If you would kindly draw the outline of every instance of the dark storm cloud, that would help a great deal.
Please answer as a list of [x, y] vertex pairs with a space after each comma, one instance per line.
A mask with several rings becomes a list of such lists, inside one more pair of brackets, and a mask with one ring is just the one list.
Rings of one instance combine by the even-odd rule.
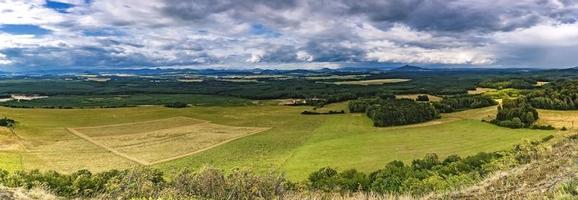
[[213, 64], [224, 66], [238, 66], [255, 63], [365, 63], [470, 64], [481, 65], [539, 63], [566, 64], [578, 61], [571, 56], [563, 57], [550, 54], [557, 49], [578, 49], [578, 32], [578, 2], [574, 0], [343, 0], [105, 0], [86, 2], [78, 1], [64, 12], [45, 6], [37, 6], [34, 0], [0, 0], [0, 7], [11, 8], [0, 12], [0, 27], [4, 24], [24, 24], [50, 30], [48, 34], [22, 34], [18, 35], [0, 30], [0, 66], [52, 66], [56, 67], [79, 66], [151, 66]]
[[[449, 31], [457, 31], [457, 32], [474, 30], [481, 31], [508, 31], [518, 28], [529, 27], [538, 23], [546, 17], [563, 22], [575, 22], [577, 14], [575, 9], [557, 9], [547, 0], [499, 1], [471, 0], [359, 0], [355, 1], [347, 0], [284, 0], [280, 1], [252, 0], [237, 1], [231, 0], [218, 1], [204, 0], [169, 0], [169, 4], [164, 10], [166, 14], [185, 20], [201, 20], [211, 15], [227, 12], [241, 20], [247, 20], [252, 17], [254, 20], [273, 19], [277, 18], [278, 23], [289, 23], [291, 20], [284, 20], [279, 16], [274, 16], [275, 13], [255, 13], [259, 7], [264, 7], [278, 11], [301, 9], [306, 6], [311, 15], [323, 15], [328, 18], [355, 16], [367, 17], [370, 21], [382, 27], [389, 27], [394, 23], [402, 23], [418, 30]], [[575, 1], [562, 1], [561, 4], [566, 7], [577, 5]], [[282, 26], [286, 24], [276, 24]]]
[[185, 20], [201, 20], [206, 18], [207, 16], [217, 14], [228, 11], [245, 14], [248, 12], [254, 12], [257, 6], [263, 6], [271, 9], [278, 10], [293, 8], [296, 6], [296, 0], [278, 0], [274, 1], [266, 0], [249, 0], [245, 1], [229, 0], [222, 0], [218, 1], [212, 0], [167, 0], [167, 6], [163, 11], [168, 15], [176, 17]]

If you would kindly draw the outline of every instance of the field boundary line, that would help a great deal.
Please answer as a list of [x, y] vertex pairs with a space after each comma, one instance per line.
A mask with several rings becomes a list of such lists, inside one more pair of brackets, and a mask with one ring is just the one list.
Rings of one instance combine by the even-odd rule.
[[170, 161], [182, 158], [189, 156], [209, 150], [216, 147], [242, 138], [251, 136], [271, 129], [271, 127], [263, 127], [251, 132], [245, 135], [243, 135], [226, 140], [216, 144], [211, 145], [207, 147], [191, 152], [171, 157], [155, 161], [148, 163], [151, 165], [153, 165]]
[[66, 128], [67, 131], [74, 135], [91, 143], [107, 150], [116, 155], [132, 161], [142, 165], [149, 165], [152, 163], [145, 161], [132, 157], [113, 148], [111, 148], [94, 140], [88, 136], [83, 134], [76, 130], [72, 128]]
[[99, 128], [111, 127], [128, 125], [140, 124], [144, 123], [161, 121], [179, 118], [185, 118], [193, 120], [199, 121], [199, 123], [206, 123], [210, 122], [210, 121], [199, 119], [181, 116], [176, 116], [178, 117], [174, 117], [159, 119], [151, 120], [136, 122], [121, 123], [117, 124], [113, 124], [97, 126], [78, 127], [73, 128], [76, 129], [80, 129]]

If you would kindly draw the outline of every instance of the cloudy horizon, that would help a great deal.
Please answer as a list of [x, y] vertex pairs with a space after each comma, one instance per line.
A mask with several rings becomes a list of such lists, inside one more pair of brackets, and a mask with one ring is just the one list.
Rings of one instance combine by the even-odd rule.
[[209, 66], [227, 68], [248, 67], [288, 69], [293, 68], [333, 68], [345, 66], [388, 66], [406, 64], [429, 66], [516, 67], [556, 68], [577, 66], [578, 60], [578, 23], [578, 2], [570, 0], [500, 0], [494, 1], [472, 0], [357, 0], [280, 0], [276, 1], [258, 0], [143, 0], [0, 0], [0, 70], [7, 70], [115, 67], [205, 67]]

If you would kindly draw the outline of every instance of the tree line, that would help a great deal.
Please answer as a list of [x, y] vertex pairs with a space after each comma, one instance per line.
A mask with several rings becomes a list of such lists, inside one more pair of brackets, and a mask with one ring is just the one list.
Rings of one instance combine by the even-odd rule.
[[497, 105], [497, 102], [488, 96], [480, 95], [458, 95], [460, 96], [447, 97], [438, 102], [434, 102], [432, 103], [437, 110], [442, 113], [449, 113], [468, 109], [472, 109], [486, 107], [494, 105]]
[[390, 94], [381, 94], [377, 97], [373, 98], [365, 98], [349, 101], [348, 107], [351, 113], [365, 113], [374, 122], [374, 126], [381, 127], [390, 126], [411, 124], [429, 121], [440, 117], [439, 113], [446, 113], [476, 108], [492, 106], [498, 104], [491, 97], [476, 95], [461, 96], [447, 97], [439, 102], [428, 102], [429, 98], [426, 99], [427, 95], [418, 97], [420, 101], [408, 99], [395, 99], [395, 96]]

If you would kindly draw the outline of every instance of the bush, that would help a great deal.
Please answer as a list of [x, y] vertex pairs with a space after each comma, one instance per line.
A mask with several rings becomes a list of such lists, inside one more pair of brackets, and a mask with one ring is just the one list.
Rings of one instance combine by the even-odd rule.
[[171, 103], [165, 104], [165, 107], [174, 108], [183, 108], [188, 107], [188, 104], [187, 103], [179, 102], [173, 102], [175, 103]]
[[551, 125], [540, 125], [534, 124], [536, 125], [532, 125], [531, 128], [531, 129], [542, 130], [555, 130], [555, 128]]
[[16, 123], [16, 121], [15, 120], [4, 117], [3, 119], [0, 119], [0, 126], [7, 127], [13, 127]]
[[428, 95], [421, 95], [417, 96], [416, 102], [417, 101], [422, 101], [426, 102], [431, 100], [429, 99]]

